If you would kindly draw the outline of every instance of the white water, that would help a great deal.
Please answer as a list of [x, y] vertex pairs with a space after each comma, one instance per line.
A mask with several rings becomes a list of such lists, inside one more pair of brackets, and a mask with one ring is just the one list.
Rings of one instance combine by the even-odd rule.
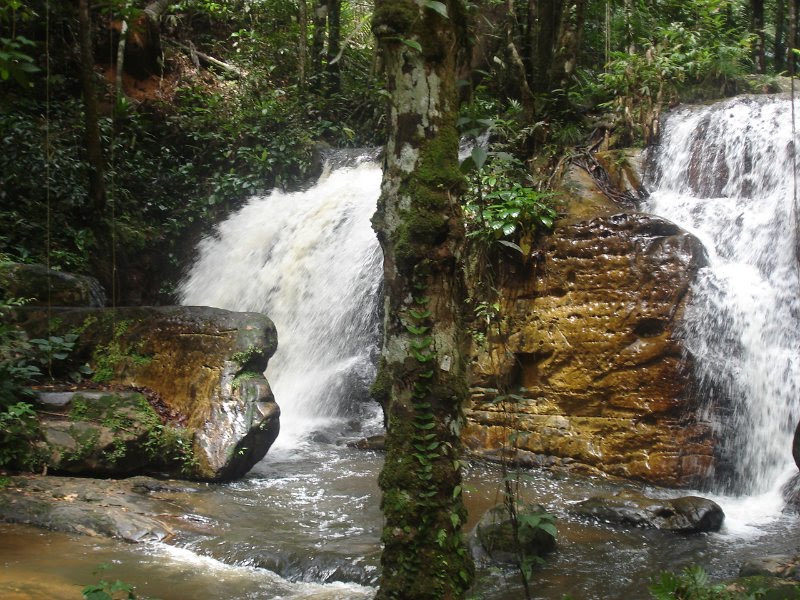
[[695, 391], [706, 403], [707, 417], [714, 423], [722, 448], [722, 467], [716, 474], [716, 488], [722, 492], [762, 497], [756, 504], [767, 511], [783, 482], [796, 470], [791, 457], [791, 440], [800, 412], [800, 291], [796, 250], [797, 232], [793, 200], [791, 107], [787, 99], [765, 97], [736, 99], [706, 107], [690, 107], [673, 112], [666, 120], [647, 209], [680, 225], [697, 236], [708, 251], [708, 266], [699, 271], [683, 332], [687, 350], [694, 358], [697, 385]]
[[382, 253], [370, 223], [380, 189], [381, 167], [367, 157], [360, 157], [354, 165], [325, 170], [318, 183], [309, 190], [292, 193], [274, 192], [267, 196], [252, 198], [242, 209], [220, 224], [215, 235], [200, 242], [198, 259], [179, 288], [181, 303], [264, 313], [274, 321], [278, 332], [278, 350], [268, 365], [267, 376], [281, 410], [281, 433], [275, 446], [293, 447], [307, 434], [341, 420], [355, 417], [377, 419], [377, 407], [365, 398], [374, 376], [379, 337], [377, 311], [382, 272]]

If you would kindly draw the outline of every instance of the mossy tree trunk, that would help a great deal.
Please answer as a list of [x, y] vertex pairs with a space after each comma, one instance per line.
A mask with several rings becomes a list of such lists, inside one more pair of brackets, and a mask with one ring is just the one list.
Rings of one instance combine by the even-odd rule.
[[376, 0], [373, 26], [382, 54], [387, 88], [391, 97], [389, 113], [390, 133], [386, 149], [382, 190], [373, 223], [384, 252], [385, 333], [380, 372], [374, 390], [387, 416], [386, 461], [380, 477], [384, 517], [382, 569], [378, 599], [462, 598], [472, 580], [473, 566], [461, 533], [466, 514], [461, 495], [460, 438], [463, 402], [467, 394], [466, 347], [459, 309], [464, 290], [461, 266], [464, 226], [459, 200], [463, 185], [457, 158], [458, 141], [456, 72], [465, 44], [465, 14], [460, 0], [432, 4], [410, 0]]

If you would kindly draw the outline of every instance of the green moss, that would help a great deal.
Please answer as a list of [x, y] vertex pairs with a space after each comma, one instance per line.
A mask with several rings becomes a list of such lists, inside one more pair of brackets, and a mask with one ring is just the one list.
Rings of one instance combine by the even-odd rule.
[[244, 370], [238, 373], [234, 378], [232, 382], [232, 388], [234, 391], [238, 390], [242, 382], [255, 379], [262, 377], [261, 373], [253, 371]]
[[98, 383], [103, 383], [112, 380], [125, 365], [129, 364], [139, 367], [145, 366], [152, 361], [152, 357], [146, 356], [139, 353], [142, 346], [142, 342], [127, 344], [123, 344], [122, 337], [130, 328], [131, 321], [119, 321], [114, 327], [112, 337], [108, 344], [97, 346], [94, 350], [92, 356], [95, 371], [92, 380]]
[[370, 389], [370, 394], [373, 399], [380, 404], [385, 407], [391, 396], [392, 377], [387, 365], [385, 358], [381, 358], [376, 378]]
[[407, 0], [383, 0], [375, 3], [375, 7], [373, 13], [373, 30], [378, 37], [394, 35], [406, 35], [411, 31], [414, 24], [419, 18], [419, 7], [415, 2]]

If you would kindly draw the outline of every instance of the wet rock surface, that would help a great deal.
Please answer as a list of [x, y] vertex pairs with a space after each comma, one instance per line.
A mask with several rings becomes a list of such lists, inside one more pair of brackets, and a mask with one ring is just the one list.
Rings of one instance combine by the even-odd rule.
[[800, 582], [800, 554], [798, 555], [772, 555], [748, 560], [740, 566], [739, 577], [764, 576], [774, 577], [788, 580], [794, 582]]
[[795, 462], [800, 470], [800, 423], [798, 423], [793, 440], [792, 453]]
[[92, 536], [112, 537], [131, 542], [162, 541], [174, 535], [180, 514], [176, 512], [171, 513], [166, 505], [150, 495], [157, 491], [171, 490], [168, 484], [145, 477], [137, 477], [119, 481], [66, 477], [19, 476], [10, 478], [9, 483], [0, 492], [0, 519], [7, 522], [28, 524], [46, 529]]
[[629, 491], [625, 491], [610, 495], [595, 496], [574, 505], [570, 508], [570, 512], [575, 515], [617, 525], [644, 527], [686, 533], [719, 531], [724, 519], [724, 514], [720, 506], [710, 500], [695, 496], [689, 496], [672, 499], [655, 499]]
[[[676, 334], [689, 297], [690, 285], [707, 258], [699, 240], [670, 222], [652, 215], [620, 211], [582, 176], [573, 176], [568, 214], [527, 260], [505, 261], [499, 277], [500, 313], [506, 335], [498, 336], [487, 330], [485, 344], [475, 344], [471, 398], [467, 405], [464, 438], [467, 447], [482, 456], [494, 456], [511, 448], [510, 458], [524, 462], [553, 464], [678, 487], [698, 485], [715, 462], [711, 428], [694, 417], [695, 404], [690, 392], [691, 361]], [[518, 430], [513, 441], [508, 436], [510, 430]]]
[[[95, 374], [95, 379], [107, 384], [147, 390], [159, 398], [163, 410], [187, 432], [194, 450], [190, 469], [181, 471], [180, 475], [209, 480], [227, 480], [240, 477], [264, 456], [278, 434], [280, 411], [263, 373], [277, 346], [275, 327], [267, 317], [254, 313], [237, 313], [213, 308], [172, 306], [105, 309], [53, 309], [46, 313], [38, 309], [20, 309], [15, 313], [30, 336], [45, 335], [51, 318], [58, 324], [57, 332], [80, 332], [73, 359], [88, 362]], [[55, 437], [60, 426], [53, 425], [50, 430]], [[97, 475], [114, 474], [104, 468]]]

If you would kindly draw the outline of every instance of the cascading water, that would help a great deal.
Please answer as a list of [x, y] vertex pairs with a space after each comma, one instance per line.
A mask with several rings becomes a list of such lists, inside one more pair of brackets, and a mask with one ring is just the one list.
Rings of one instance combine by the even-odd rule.
[[791, 457], [791, 437], [800, 414], [800, 287], [798, 283], [797, 229], [793, 200], [793, 145], [790, 101], [784, 98], [756, 97], [735, 99], [709, 106], [683, 108], [670, 114], [664, 124], [647, 209], [674, 222], [698, 236], [708, 251], [708, 265], [699, 272], [684, 322], [685, 346], [694, 358], [698, 397], [707, 402], [707, 416], [714, 423], [721, 446], [720, 468], [716, 474], [717, 485], [723, 493], [758, 494], [777, 489], [794, 469]]
[[[330, 160], [317, 184], [307, 191], [290, 193], [274, 192], [267, 196], [255, 197], [218, 227], [215, 235], [200, 242], [198, 259], [178, 289], [182, 305], [204, 305], [239, 311], [252, 311], [267, 314], [275, 322], [279, 336], [278, 350], [269, 363], [267, 375], [282, 412], [278, 446], [289, 446], [307, 433], [326, 428], [333, 422], [355, 417], [364, 418], [371, 405], [367, 402], [368, 388], [374, 378], [379, 339], [378, 301], [382, 275], [382, 253], [370, 223], [380, 189], [381, 169], [372, 156], [365, 154], [338, 163], [332, 170]], [[376, 404], [366, 418], [377, 418]]]

